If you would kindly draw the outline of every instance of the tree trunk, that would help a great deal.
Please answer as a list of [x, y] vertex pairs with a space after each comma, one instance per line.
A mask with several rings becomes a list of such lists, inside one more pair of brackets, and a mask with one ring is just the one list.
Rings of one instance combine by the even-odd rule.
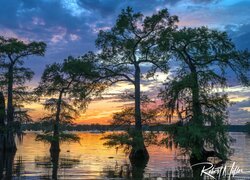
[[50, 151], [53, 152], [58, 152], [60, 151], [59, 142], [59, 126], [60, 120], [61, 106], [62, 98], [63, 90], [62, 90], [59, 95], [58, 101], [57, 104], [56, 118], [54, 122], [53, 139], [51, 143]]
[[0, 92], [0, 152], [4, 151], [5, 147], [5, 100], [2, 92]]
[[148, 160], [149, 156], [148, 152], [144, 144], [144, 141], [142, 131], [141, 113], [141, 109], [140, 84], [140, 69], [139, 65], [135, 65], [135, 85], [134, 83], [135, 89], [135, 131], [133, 139], [132, 151], [130, 153], [129, 157], [131, 161], [139, 159], [142, 160]]
[[16, 146], [14, 134], [14, 115], [13, 98], [13, 65], [11, 64], [8, 71], [8, 94], [7, 111], [7, 128], [6, 145], [6, 151], [8, 151], [12, 152], [16, 151]]
[[[13, 165], [15, 156], [15, 152], [0, 152], [0, 179], [12, 179], [13, 171]], [[4, 172], [5, 170], [5, 174]]]
[[7, 130], [6, 137], [5, 146], [6, 152], [11, 152], [9, 153], [14, 152], [16, 152], [17, 148], [16, 147], [15, 136], [13, 132], [11, 131], [13, 130]]
[[148, 159], [143, 160], [131, 161], [132, 171], [132, 179], [140, 180], [144, 179], [144, 175], [145, 169], [147, 165], [148, 161]]
[[217, 152], [212, 150], [213, 151], [207, 151], [203, 146], [201, 149], [201, 156], [202, 157], [198, 158], [193, 154], [191, 154], [190, 158], [190, 162], [191, 166], [193, 164], [204, 162], [205, 162], [209, 161], [207, 159], [210, 157], [216, 157], [220, 159], [221, 160], [220, 163], [224, 163], [226, 160], [222, 155]]
[[[193, 84], [192, 89], [192, 104], [193, 118], [191, 123], [194, 124], [200, 129], [204, 129], [205, 128], [204, 126], [203, 117], [200, 100], [200, 93], [197, 73], [196, 68], [192, 67], [191, 70], [192, 80]], [[196, 154], [191, 153], [190, 159], [190, 163], [193, 164], [204, 162], [206, 162], [208, 157], [206, 153], [205, 152], [204, 145], [204, 141], [203, 139], [198, 137], [195, 142], [195, 149], [200, 149], [200, 156], [194, 155]]]
[[[202, 151], [201, 154], [200, 158], [197, 158], [197, 156], [195, 154], [191, 153], [190, 158], [190, 163], [191, 165], [204, 162], [205, 162], [209, 161], [207, 160], [208, 156], [206, 156]], [[203, 149], [202, 147], [201, 149]]]
[[12, 179], [13, 173], [13, 166], [16, 152], [15, 151], [13, 152], [7, 152], [5, 155], [5, 159], [6, 159], [5, 161], [6, 165], [5, 163], [6, 173], [6, 179]]
[[12, 124], [14, 120], [14, 115], [13, 100], [13, 65], [10, 65], [8, 73], [8, 95], [7, 110], [7, 123], [8, 125], [12, 125]]
[[[138, 144], [136, 144], [137, 146], [136, 147], [132, 147], [132, 149], [129, 155], [129, 158], [131, 162], [135, 162], [140, 161], [138, 162], [148, 161], [149, 159], [149, 155], [147, 150], [144, 144], [143, 138], [141, 142], [135, 142]], [[137, 145], [140, 144], [139, 146]]]
[[192, 95], [192, 102], [193, 102], [192, 104], [193, 108], [192, 106], [193, 112], [193, 121], [194, 121], [196, 125], [201, 125], [201, 126], [203, 125], [202, 112], [200, 101], [200, 97], [199, 88], [198, 79], [196, 70], [193, 70], [192, 73], [193, 80]]
[[0, 133], [0, 152], [4, 152], [5, 148], [5, 137], [4, 133]]
[[141, 104], [140, 100], [141, 102], [140, 92], [141, 94], [140, 89], [140, 68], [138, 64], [136, 67], [135, 65], [135, 86], [134, 84], [135, 88], [135, 129], [138, 131], [142, 131], [141, 114]]
[[57, 140], [53, 140], [51, 143], [50, 150], [51, 154], [53, 152], [60, 152], [60, 147], [59, 140], [55, 139]]
[[52, 168], [52, 178], [53, 180], [57, 180], [58, 169], [59, 157], [59, 151], [53, 151], [55, 152], [51, 152], [51, 156]]
[[4, 172], [3, 174], [4, 170], [4, 160], [5, 156], [4, 151], [0, 151], [0, 179], [3, 179], [4, 177]]
[[[2, 92], [0, 92], [0, 128], [4, 128], [5, 126], [5, 101], [4, 96]], [[2, 129], [0, 129], [0, 130], [4, 130]]]

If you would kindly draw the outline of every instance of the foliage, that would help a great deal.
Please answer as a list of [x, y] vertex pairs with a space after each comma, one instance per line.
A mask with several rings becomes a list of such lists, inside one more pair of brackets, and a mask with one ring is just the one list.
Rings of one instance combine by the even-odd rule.
[[[140, 143], [141, 145], [141, 137], [134, 129], [130, 129], [123, 132], [117, 132], [107, 135], [102, 138], [104, 140], [106, 140], [104, 144], [106, 146], [110, 147], [114, 147], [122, 149], [127, 153], [131, 153], [130, 152], [132, 148], [136, 150], [141, 148]], [[143, 135], [143, 139], [146, 147], [147, 146], [154, 144], [157, 144], [158, 146], [157, 135], [152, 131], [148, 132], [144, 132]]]
[[[126, 107], [128, 108], [124, 108], [121, 112], [114, 113], [113, 118], [112, 122], [111, 120], [111, 125], [116, 126], [114, 127], [121, 126], [125, 126], [130, 128], [131, 126], [135, 124], [135, 120], [134, 117], [135, 111], [133, 107]], [[156, 118], [158, 113], [158, 109], [152, 109], [146, 108], [148, 109], [142, 109], [141, 115], [142, 117], [142, 125], [149, 125], [155, 122], [156, 122]]]
[[[166, 31], [170, 32], [177, 27], [175, 24], [178, 20], [176, 16], [171, 16], [166, 9], [160, 11], [150, 16], [145, 17], [140, 13], [134, 13], [131, 7], [126, 8], [128, 9], [123, 9], [119, 15], [114, 26], [110, 30], [104, 31], [101, 30], [96, 41], [97, 46], [101, 51], [98, 56], [101, 63], [101, 69], [106, 70], [106, 76], [109, 76], [112, 83], [125, 82], [132, 84], [134, 87], [134, 100], [135, 104], [134, 108], [135, 126], [137, 130], [141, 131], [142, 124], [141, 123], [141, 91], [140, 89], [141, 79], [146, 79], [154, 76], [156, 71], [160, 70], [167, 73], [168, 67], [166, 61], [168, 58], [168, 53], [159, 50], [157, 43], [157, 41], [160, 37], [161, 33]], [[147, 68], [142, 69], [143, 64]], [[125, 111], [131, 111], [132, 114], [132, 109]]]
[[76, 134], [66, 133], [61, 132], [58, 137], [55, 137], [51, 132], [47, 132], [44, 134], [38, 134], [36, 137], [36, 141], [41, 141], [47, 143], [51, 143], [52, 141], [67, 142], [78, 142], [79, 144], [80, 140], [80, 139]]
[[[77, 109], [70, 104], [69, 101], [62, 99], [61, 102], [60, 120], [60, 123], [70, 124], [73, 122], [74, 118], [75, 117], [79, 115]], [[47, 116], [45, 116], [40, 120], [45, 121], [55, 120], [56, 118], [57, 105], [58, 99], [54, 98], [50, 98], [45, 101], [43, 105], [44, 105], [44, 109], [50, 112]]]
[[[129, 128], [125, 134], [112, 135], [108, 137], [111, 144], [126, 144], [126, 146], [132, 148], [131, 154], [131, 158], [140, 156], [146, 159], [149, 157], [145, 147], [143, 133], [142, 129], [147, 120], [154, 120], [153, 117], [157, 113], [153, 111], [146, 112], [142, 107], [141, 80], [146, 80], [154, 76], [157, 70], [168, 72], [168, 67], [166, 61], [168, 58], [168, 53], [160, 50], [157, 42], [163, 32], [170, 32], [177, 28], [175, 24], [179, 19], [175, 16], [171, 16], [166, 9], [159, 11], [151, 16], [144, 16], [140, 13], [134, 13], [131, 7], [126, 8], [128, 9], [123, 9], [119, 15], [114, 26], [109, 30], [99, 32], [96, 42], [97, 47], [101, 50], [98, 56], [101, 63], [101, 68], [105, 70], [107, 76], [111, 77], [110, 80], [113, 83], [122, 82], [126, 82], [133, 85], [133, 93], [130, 97], [134, 100], [134, 108], [125, 108], [122, 112], [114, 114], [113, 123], [117, 125], [127, 125]], [[131, 130], [130, 126], [135, 127]]]
[[[97, 69], [97, 65], [94, 58], [94, 54], [90, 52], [90, 53], [78, 58], [69, 57], [65, 59], [63, 63], [56, 63], [49, 65], [45, 69], [38, 87], [35, 89], [35, 93], [39, 96], [50, 97], [45, 100], [44, 105], [45, 110], [51, 112], [41, 120], [53, 123], [53, 131], [52, 140], [55, 139], [61, 140], [63, 137], [66, 141], [67, 137], [63, 135], [65, 134], [59, 133], [61, 124], [71, 124], [76, 116], [77, 116], [79, 111], [85, 110], [92, 97], [99, 95], [106, 87], [101, 81], [100, 75]], [[51, 136], [48, 136], [49, 131], [43, 136], [38, 136], [37, 140], [46, 140], [51, 141]], [[50, 127], [46, 129], [51, 130]]]
[[150, 17], [145, 17], [140, 13], [134, 13], [131, 7], [126, 8], [128, 9], [123, 9], [121, 13], [118, 17], [116, 23], [112, 29], [108, 31], [100, 31], [97, 38], [96, 43], [97, 47], [101, 49], [100, 57], [103, 61], [103, 65], [110, 73], [115, 75], [126, 81], [133, 82], [133, 73], [135, 70], [135, 65], [139, 65], [145, 63], [152, 64], [151, 70], [148, 72], [148, 76], [154, 75], [155, 70], [158, 68], [164, 71], [167, 71], [166, 61], [166, 53], [162, 53], [158, 48], [157, 43], [156, 43], [159, 38], [161, 33], [167, 31], [169, 32], [176, 28], [175, 24], [179, 19], [175, 16], [170, 16], [167, 9], [162, 10], [158, 12]]
[[34, 98], [28, 89], [24, 84], [32, 79], [34, 72], [29, 68], [23, 67], [24, 61], [27, 57], [34, 56], [44, 56], [46, 47], [46, 44], [42, 42], [24, 42], [20, 40], [13, 38], [7, 38], [0, 36], [0, 66], [1, 70], [0, 77], [0, 90], [3, 91], [5, 96], [8, 97], [8, 104], [7, 109], [8, 117], [7, 115], [8, 122], [13, 121], [12, 117], [16, 120], [26, 121], [30, 119], [25, 110], [20, 109], [24, 107], [21, 105], [35, 99]]
[[[103, 144], [109, 147], [113, 147], [122, 148], [126, 153], [130, 152], [132, 148], [136, 149], [140, 149], [141, 137], [138, 133], [134, 128], [135, 120], [134, 113], [135, 115], [134, 108], [132, 107], [126, 107], [120, 112], [114, 113], [113, 118], [110, 124], [115, 128], [124, 127], [125, 129], [126, 127], [125, 132], [118, 132], [107, 135], [103, 139], [107, 141]], [[158, 109], [150, 108], [145, 108], [147, 107], [144, 103], [145, 107], [142, 110], [141, 114], [142, 116], [142, 125], [144, 126], [148, 126], [153, 124], [156, 122], [158, 113]], [[157, 135], [152, 131], [148, 131], [150, 132], [143, 132], [143, 139], [146, 146], [157, 143], [157, 138], [156, 140]]]
[[159, 42], [159, 46], [164, 50], [172, 53], [172, 58], [177, 60], [179, 66], [173, 76], [165, 85], [165, 89], [161, 92], [160, 97], [163, 99], [166, 110], [166, 115], [170, 122], [173, 118], [177, 118], [177, 123], [172, 126], [168, 131], [168, 136], [167, 143], [170, 145], [175, 144], [184, 149], [185, 152], [192, 153], [196, 158], [200, 159], [205, 148], [213, 149], [220, 158], [225, 159], [229, 150], [228, 139], [225, 128], [227, 117], [227, 107], [229, 103], [228, 97], [225, 93], [218, 91], [227, 86], [227, 80], [226, 75], [230, 68], [234, 71], [238, 78], [244, 85], [248, 85], [247, 73], [250, 67], [249, 59], [250, 55], [248, 51], [237, 51], [234, 45], [225, 32], [220, 32], [215, 30], [211, 30], [205, 27], [199, 28], [183, 28], [170, 34], [165, 32]]
[[41, 81], [35, 91], [38, 96], [46, 96], [53, 97], [46, 100], [44, 104], [45, 109], [51, 112], [56, 112], [58, 100], [60, 93], [62, 97], [60, 100], [61, 104], [60, 105], [62, 109], [61, 119], [72, 119], [71, 114], [77, 114], [76, 109], [84, 110], [91, 99], [91, 97], [100, 94], [106, 86], [98, 81], [99, 75], [95, 63], [92, 58], [93, 54], [90, 53], [78, 58], [68, 57], [62, 64], [56, 63], [47, 66], [42, 76]]
[[90, 100], [91, 95], [96, 95], [101, 92], [106, 87], [97, 80], [99, 74], [95, 63], [93, 59], [93, 53], [89, 53], [79, 58], [67, 57], [62, 64], [56, 63], [47, 66], [42, 76], [41, 81], [35, 91], [36, 91], [37, 95], [49, 96], [53, 96], [57, 95], [62, 91], [72, 103], [74, 106], [78, 106], [78, 108], [83, 109], [86, 107], [86, 103]]

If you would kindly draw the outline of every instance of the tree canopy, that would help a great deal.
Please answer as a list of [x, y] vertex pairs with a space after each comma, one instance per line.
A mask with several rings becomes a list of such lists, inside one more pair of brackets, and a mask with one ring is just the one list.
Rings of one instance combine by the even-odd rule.
[[23, 67], [24, 63], [24, 59], [31, 56], [44, 56], [46, 47], [46, 44], [42, 42], [24, 42], [20, 40], [13, 38], [5, 38], [1, 36], [0, 39], [0, 70], [1, 68], [0, 77], [0, 87], [4, 94], [7, 99], [7, 132], [5, 149], [10, 150], [16, 151], [16, 147], [14, 138], [13, 134], [20, 130], [15, 124], [19, 121], [29, 121], [30, 119], [25, 110], [22, 109], [22, 104], [31, 100], [31, 96], [27, 89], [24, 85], [27, 80], [31, 80], [34, 74], [34, 73], [31, 69]]
[[[111, 79], [114, 83], [122, 81], [128, 82], [134, 86], [134, 111], [135, 129], [138, 139], [142, 139], [133, 144], [137, 144], [135, 151], [132, 151], [136, 157], [137, 152], [144, 152], [147, 154], [143, 141], [142, 130], [141, 95], [141, 78], [153, 77], [157, 69], [167, 73], [168, 67], [166, 61], [168, 58], [168, 52], [160, 50], [157, 43], [159, 38], [161, 37], [162, 32], [170, 32], [177, 28], [175, 24], [179, 19], [175, 16], [171, 16], [166, 9], [159, 11], [151, 16], [144, 17], [142, 13], [134, 13], [131, 7], [126, 8], [128, 9], [123, 9], [119, 15], [114, 26], [110, 30], [104, 31], [101, 30], [98, 35], [96, 42], [97, 47], [102, 51], [99, 54], [99, 58], [101, 62], [101, 67], [114, 79]], [[143, 69], [142, 64], [147, 67]]]
[[139, 80], [142, 74], [140, 64], [147, 64], [151, 69], [148, 73], [148, 77], [153, 74], [156, 70], [158, 68], [166, 72], [168, 69], [166, 61], [168, 58], [167, 53], [158, 50], [157, 41], [160, 37], [161, 32], [171, 31], [176, 28], [175, 24], [178, 20], [176, 16], [170, 16], [167, 10], [165, 9], [155, 14], [150, 17], [145, 17], [140, 13], [134, 13], [132, 9], [129, 6], [126, 10], [122, 10], [121, 14], [118, 17], [116, 23], [112, 29], [107, 31], [100, 31], [97, 38], [96, 43], [97, 47], [102, 51], [99, 55], [100, 60], [102, 63], [102, 68], [106, 69], [110, 74], [115, 76], [117, 81], [125, 81], [129, 82], [133, 84], [137, 84], [136, 80], [137, 76], [136, 73], [139, 73]]
[[77, 58], [69, 57], [65, 59], [63, 63], [55, 63], [48, 65], [44, 71], [39, 85], [35, 90], [36, 94], [43, 97], [47, 98], [44, 103], [45, 109], [50, 111], [49, 115], [44, 117], [43, 120], [47, 121], [51, 121], [53, 124], [53, 135], [49, 132], [45, 132], [45, 135], [39, 135], [36, 140], [43, 140], [51, 142], [51, 151], [59, 151], [59, 141], [68, 140], [77, 140], [78, 138], [71, 134], [65, 134], [60, 131], [60, 124], [72, 123], [72, 121], [78, 114], [80, 110], [85, 110], [92, 97], [96, 96], [105, 89], [105, 85], [101, 83], [99, 73], [95, 63], [93, 53], [89, 53]]
[[8, 103], [7, 108], [8, 113], [7, 117], [8, 121], [13, 121], [15, 107], [20, 110], [17, 110], [16, 118], [23, 115], [27, 117], [27, 114], [21, 110], [23, 102], [28, 102], [30, 99], [30, 93], [26, 89], [28, 87], [24, 86], [25, 82], [31, 80], [34, 74], [34, 72], [29, 68], [23, 67], [24, 63], [24, 60], [30, 56], [44, 56], [46, 44], [42, 42], [24, 42], [20, 40], [13, 38], [5, 38], [1, 36], [0, 39], [0, 66], [1, 70], [0, 79], [0, 87], [6, 96], [8, 96], [7, 103]]
[[227, 108], [229, 104], [229, 100], [226, 93], [220, 90], [227, 87], [227, 72], [231, 69], [236, 75], [243, 85], [249, 85], [249, 81], [247, 74], [250, 68], [250, 53], [247, 51], [238, 51], [231, 40], [226, 33], [204, 27], [197, 28], [183, 28], [176, 31], [171, 34], [166, 33], [159, 42], [161, 49], [171, 53], [173, 59], [177, 61], [179, 66], [173, 75], [165, 85], [165, 89], [161, 92], [161, 96], [164, 101], [164, 105], [166, 108], [166, 115], [170, 120], [176, 117], [179, 122], [175, 128], [170, 129], [168, 141], [169, 145], [175, 143], [189, 152], [191, 151], [194, 156], [199, 159], [205, 156], [205, 152], [204, 148], [209, 148], [214, 150], [214, 154], [224, 160], [228, 151], [228, 137], [225, 131], [224, 125], [227, 124]]

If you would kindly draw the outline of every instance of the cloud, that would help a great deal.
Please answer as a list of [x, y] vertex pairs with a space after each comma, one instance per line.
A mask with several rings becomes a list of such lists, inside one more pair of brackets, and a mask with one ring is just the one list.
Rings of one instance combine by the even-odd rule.
[[225, 27], [226, 30], [229, 34], [231, 38], [232, 36], [232, 40], [236, 43], [237, 47], [237, 48], [242, 49], [250, 49], [250, 40], [249, 42], [250, 36], [250, 23], [245, 23], [247, 24], [230, 24]]
[[220, 0], [222, 1], [213, 1], [213, 3], [192, 3], [192, 1], [186, 1], [186, 3], [181, 3], [177, 4], [175, 8], [173, 10], [170, 5], [169, 7], [170, 11], [176, 14], [180, 17], [180, 25], [183, 26], [208, 26], [214, 28], [216, 28], [222, 30], [229, 24], [245, 24], [245, 22], [249, 22], [250, 18], [248, 11], [248, 7], [250, 6], [250, 2], [248, 1], [230, 1], [232, 3], [227, 3], [228, 1], [224, 1]]
[[51, 40], [52, 43], [58, 43], [58, 42], [62, 43], [62, 42], [66, 43], [67, 41], [66, 42], [65, 37], [67, 33], [67, 29], [62, 27], [58, 27], [54, 30], [57, 32], [53, 34]]
[[[182, 25], [194, 25], [215, 24], [224, 14], [234, 16], [231, 12], [234, 6], [229, 6], [222, 8], [213, 7], [213, 4], [221, 3], [220, 1], [212, 0], [171, 0], [145, 1], [142, 3], [138, 0], [130, 1], [104, 0], [67, 0], [57, 1], [39, 0], [35, 1], [31, 0], [20, 0], [22, 1], [13, 0], [11, 4], [6, 0], [2, 0], [0, 3], [0, 13], [1, 27], [10, 29], [19, 37], [28, 38], [32, 40], [42, 40], [47, 43], [52, 42], [57, 45], [60, 42], [64, 43], [69, 40], [73, 43], [81, 39], [82, 43], [82, 47], [90, 47], [85, 44], [93, 43], [93, 45], [88, 49], [83, 49], [79, 51], [79, 55], [89, 50], [94, 50], [94, 41], [99, 30], [107, 30], [111, 28], [114, 23], [117, 16], [122, 8], [129, 6], [133, 7], [135, 11], [140, 11], [146, 14], [150, 14], [158, 9], [161, 9], [167, 7], [176, 14], [180, 14], [182, 21]], [[247, 7], [246, 2], [236, 3], [236, 9]], [[65, 34], [53, 30], [57, 27], [61, 27], [67, 30]], [[53, 47], [53, 53], [62, 53], [60, 48]], [[68, 48], [73, 47], [71, 43], [68, 43]], [[220, 17], [218, 14], [225, 11]], [[180, 4], [174, 6], [174, 2]], [[247, 11], [244, 9], [243, 14]]]
[[72, 41], [76, 41], [81, 39], [78, 35], [74, 34], [69, 34], [71, 42]]
[[[46, 64], [63, 61], [64, 58], [70, 55], [76, 56], [81, 55], [90, 50], [96, 51], [94, 43], [99, 30], [108, 30], [113, 26], [120, 11], [130, 5], [136, 13], [139, 11], [146, 15], [150, 15], [163, 8], [168, 8], [172, 15], [178, 15], [180, 20], [180, 26], [189, 26], [193, 27], [202, 25], [227, 31], [239, 49], [250, 48], [250, 18], [249, 11], [250, 1], [210, 0], [147, 0], [143, 1], [139, 0], [127, 0], [123, 1], [117, 0], [26, 0], [10, 0], [0, 0], [0, 34], [9, 37], [14, 37], [26, 41], [44, 41], [48, 45], [46, 54], [44, 58], [32, 57], [26, 61], [25, 65], [33, 69], [36, 74], [34, 81], [29, 84], [33, 85], [39, 81], [42, 72]], [[244, 109], [243, 102], [241, 104], [233, 105], [230, 111], [230, 119], [239, 121], [242, 119], [246, 121], [249, 112]], [[250, 96], [250, 92], [237, 91], [230, 92], [230, 96], [239, 102]], [[144, 81], [143, 86], [149, 93], [157, 91], [160, 86], [156, 85], [152, 86], [151, 81]], [[234, 85], [235, 79], [232, 79], [230, 83]], [[159, 78], [164, 77], [159, 74]]]
[[229, 122], [232, 124], [245, 124], [246, 122], [250, 122], [250, 90], [248, 87], [234, 86], [235, 87], [231, 87], [225, 91], [229, 94], [230, 101], [233, 102], [233, 105], [229, 107], [228, 111], [229, 113]]
[[35, 25], [40, 25], [44, 26], [45, 25], [45, 21], [41, 18], [37, 17], [32, 17], [32, 23]]
[[231, 124], [245, 124], [246, 122], [250, 122], [250, 110], [249, 112], [250, 104], [250, 97], [249, 99], [239, 102], [236, 103], [230, 107], [229, 108], [229, 119]]

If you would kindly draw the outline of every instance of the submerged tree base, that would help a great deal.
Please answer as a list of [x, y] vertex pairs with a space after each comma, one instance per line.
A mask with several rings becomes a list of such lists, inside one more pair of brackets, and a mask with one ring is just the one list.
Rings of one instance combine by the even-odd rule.
[[132, 164], [134, 163], [141, 162], [147, 162], [149, 159], [149, 154], [145, 146], [143, 148], [139, 149], [132, 148], [132, 149], [129, 155], [129, 158]]
[[0, 152], [3, 152], [5, 149], [5, 138], [4, 134], [1, 134], [0, 132]]
[[15, 153], [17, 150], [15, 139], [15, 136], [13, 134], [9, 133], [1, 133], [0, 136], [0, 152], [9, 153]]
[[[0, 151], [0, 179], [12, 179], [13, 168], [13, 164], [16, 152], [6, 152]], [[4, 172], [5, 170], [5, 174]]]
[[210, 157], [216, 157], [220, 159], [221, 161], [218, 163], [214, 165], [219, 165], [225, 163], [226, 159], [220, 154], [214, 151], [208, 151], [203, 148], [202, 151], [200, 158], [198, 158], [193, 154], [190, 155], [190, 164], [193, 165], [198, 163], [209, 162], [208, 159]]
[[58, 153], [60, 152], [60, 148], [59, 141], [52, 141], [51, 143], [50, 152], [51, 154]]
[[15, 139], [15, 135], [14, 137], [13, 133], [7, 133], [7, 134], [5, 142], [5, 151], [8, 152], [14, 152], [12, 153], [16, 152], [17, 149]]
[[56, 180], [57, 179], [58, 169], [59, 164], [59, 160], [60, 148], [59, 151], [55, 149], [57, 149], [58, 148], [51, 150], [50, 148], [50, 153], [52, 165], [53, 166], [52, 173], [52, 179]]
[[149, 159], [149, 154], [144, 143], [145, 140], [141, 132], [131, 131], [126, 131], [128, 132], [120, 133], [116, 133], [110, 134], [106, 136], [103, 138], [101, 139], [108, 140], [103, 144], [110, 147], [114, 147], [119, 148], [117, 147], [123, 148], [126, 153], [129, 154], [129, 158], [131, 162], [131, 163], [141, 162], [147, 162]]
[[[129, 156], [132, 168], [132, 178], [135, 179], [144, 179], [143, 173], [144, 175], [145, 168], [147, 164], [149, 159], [149, 155], [147, 149], [146, 151], [146, 147], [144, 150], [138, 151], [136, 152], [132, 150], [130, 156]], [[132, 154], [132, 152], [134, 152], [136, 156], [130, 157]]]

